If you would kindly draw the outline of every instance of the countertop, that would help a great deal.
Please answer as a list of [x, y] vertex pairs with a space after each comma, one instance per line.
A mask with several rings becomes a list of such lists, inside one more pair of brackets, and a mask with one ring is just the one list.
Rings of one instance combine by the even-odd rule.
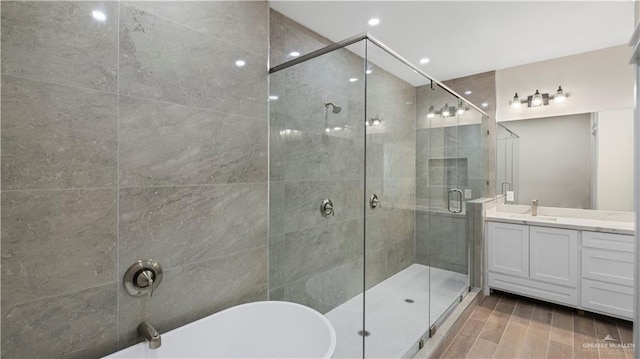
[[530, 213], [531, 207], [522, 205], [499, 205], [486, 211], [484, 220], [489, 221], [559, 228], [630, 235], [634, 235], [634, 212], [625, 212], [579, 209], [547, 207], [538, 207], [538, 215], [532, 217]]

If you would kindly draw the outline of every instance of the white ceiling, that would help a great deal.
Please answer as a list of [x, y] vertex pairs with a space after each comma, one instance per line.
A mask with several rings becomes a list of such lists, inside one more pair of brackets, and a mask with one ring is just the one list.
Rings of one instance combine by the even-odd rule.
[[[339, 41], [356, 34], [368, 31], [371, 35], [438, 80], [445, 80], [613, 46], [628, 43], [633, 31], [634, 17], [633, 1], [491, 1], [272, 1], [270, 6], [275, 10], [333, 41]], [[399, 74], [405, 72], [397, 62], [387, 61], [377, 64], [390, 71]], [[379, 18], [381, 22], [378, 26], [368, 26], [367, 20], [374, 17]], [[419, 58], [428, 57], [431, 61], [425, 65], [419, 65]], [[417, 85], [414, 79], [404, 78]]]

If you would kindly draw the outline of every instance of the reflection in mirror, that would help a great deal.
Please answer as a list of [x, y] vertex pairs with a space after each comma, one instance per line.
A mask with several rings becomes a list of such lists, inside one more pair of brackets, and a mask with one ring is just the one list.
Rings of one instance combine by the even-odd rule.
[[504, 196], [506, 203], [529, 205], [532, 199], [538, 198], [541, 206], [622, 211], [633, 211], [633, 135], [632, 128], [633, 114], [631, 110], [618, 110], [591, 113], [503, 122], [498, 124], [497, 148], [497, 169], [496, 194]]

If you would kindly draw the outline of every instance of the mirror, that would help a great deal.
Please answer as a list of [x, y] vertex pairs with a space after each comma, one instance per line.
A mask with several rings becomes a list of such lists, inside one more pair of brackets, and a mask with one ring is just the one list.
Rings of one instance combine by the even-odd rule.
[[496, 155], [496, 194], [505, 196], [505, 203], [530, 205], [532, 199], [539, 199], [540, 206], [621, 211], [633, 211], [633, 109], [590, 113], [502, 122], [498, 123]]

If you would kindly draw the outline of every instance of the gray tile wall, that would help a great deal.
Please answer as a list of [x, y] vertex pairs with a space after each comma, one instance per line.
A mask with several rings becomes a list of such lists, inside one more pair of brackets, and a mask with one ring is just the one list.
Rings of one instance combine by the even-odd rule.
[[[364, 157], [364, 60], [345, 48], [271, 75], [271, 94], [279, 97], [270, 104], [271, 117], [270, 228], [269, 249], [270, 257], [269, 290], [271, 299], [293, 301], [305, 304], [325, 313], [363, 291], [363, 251]], [[365, 110], [386, 120], [383, 126], [367, 130], [367, 193], [377, 193], [383, 202], [381, 210], [367, 211], [367, 288], [378, 283], [414, 262], [414, 228], [413, 201], [415, 190], [414, 154], [415, 150], [415, 88], [380, 69], [376, 68], [367, 80], [368, 104], [376, 103]], [[327, 40], [276, 12], [271, 10], [271, 66], [291, 59], [290, 53], [295, 50], [303, 54], [331, 44]], [[335, 217], [323, 218], [318, 209], [323, 198], [331, 198], [336, 208]], [[340, 113], [334, 114], [324, 108], [325, 100], [343, 107]], [[361, 42], [351, 47], [363, 49], [365, 43]], [[331, 129], [346, 126], [341, 132]], [[350, 82], [349, 78], [358, 78], [357, 82]]]
[[[267, 299], [267, 127], [268, 2], [92, 2], [24, 2], [2, 1], [1, 48], [2, 113], [1, 162], [1, 290], [1, 357], [6, 358], [99, 357], [138, 341], [135, 329], [138, 323], [146, 319], [163, 332], [238, 303]], [[165, 277], [152, 299], [126, 295], [120, 279], [128, 266], [141, 258], [155, 258], [165, 267]], [[96, 9], [107, 15], [104, 22], [95, 21], [90, 14]], [[242, 69], [235, 66], [237, 58], [247, 61]]]

